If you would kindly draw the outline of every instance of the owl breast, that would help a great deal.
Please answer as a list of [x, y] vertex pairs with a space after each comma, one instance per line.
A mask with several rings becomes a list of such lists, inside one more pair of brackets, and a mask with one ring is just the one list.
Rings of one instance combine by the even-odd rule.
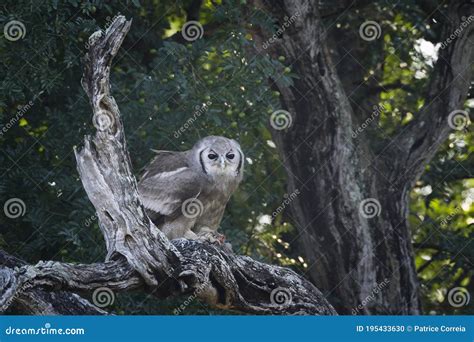
[[214, 188], [210, 193], [201, 195], [198, 198], [201, 202], [203, 206], [202, 214], [198, 217], [194, 226], [193, 231], [198, 232], [200, 231], [202, 227], [206, 227], [216, 231], [219, 228], [225, 209], [227, 203], [229, 199], [229, 195], [226, 195], [222, 190], [218, 188]]
[[239, 145], [236, 141], [224, 137], [210, 136], [202, 139], [195, 144], [192, 149], [183, 152], [173, 151], [155, 151], [156, 155], [146, 167], [138, 185], [138, 189], [142, 203], [146, 210], [149, 217], [158, 228], [170, 239], [184, 238], [191, 239], [198, 239], [207, 235], [202, 233], [217, 231], [221, 223], [226, 205], [230, 197], [242, 179], [244, 158]]

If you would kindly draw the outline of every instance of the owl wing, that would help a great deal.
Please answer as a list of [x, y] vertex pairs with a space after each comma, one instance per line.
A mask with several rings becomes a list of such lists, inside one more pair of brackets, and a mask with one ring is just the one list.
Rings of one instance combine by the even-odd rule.
[[182, 203], [187, 199], [197, 197], [201, 191], [202, 185], [202, 177], [196, 172], [192, 170], [187, 158], [185, 152], [159, 151], [155, 151], [157, 154], [153, 160], [146, 166], [143, 174], [138, 184], [138, 189], [142, 202], [146, 209], [165, 216], [175, 216], [181, 209]]

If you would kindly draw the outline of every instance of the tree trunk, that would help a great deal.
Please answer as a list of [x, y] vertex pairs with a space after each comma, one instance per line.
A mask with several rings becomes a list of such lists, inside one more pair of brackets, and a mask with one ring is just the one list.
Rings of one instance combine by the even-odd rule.
[[[360, 124], [350, 104], [327, 47], [316, 2], [283, 0], [279, 1], [254, 1], [255, 5], [274, 16], [283, 30], [277, 41], [268, 41], [268, 35], [257, 31], [255, 35], [259, 53], [267, 52], [275, 56], [283, 55], [294, 73], [299, 76], [291, 87], [285, 87], [276, 78], [273, 82], [280, 92], [282, 109], [288, 111], [290, 126], [282, 130], [273, 130], [273, 135], [288, 174], [288, 193], [299, 190], [299, 195], [291, 203], [291, 215], [298, 232], [298, 237], [308, 261], [308, 274], [317, 287], [321, 289], [339, 313], [366, 314], [420, 314], [419, 292], [408, 221], [409, 191], [451, 129], [448, 122], [450, 112], [462, 108], [469, 85], [469, 68], [473, 55], [472, 43], [466, 41], [473, 30], [469, 28], [441, 53], [428, 89], [425, 105], [413, 122], [403, 128], [387, 141], [372, 142], [366, 135], [352, 133]], [[468, 1], [454, 1], [450, 6], [444, 32], [447, 37], [460, 25], [463, 17], [473, 13], [473, 4]], [[375, 144], [383, 147], [375, 151]]]

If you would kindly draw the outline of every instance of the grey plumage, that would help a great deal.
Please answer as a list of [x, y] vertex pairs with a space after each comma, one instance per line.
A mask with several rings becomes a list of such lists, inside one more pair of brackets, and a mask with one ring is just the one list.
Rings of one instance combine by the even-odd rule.
[[216, 234], [224, 213], [225, 207], [231, 195], [235, 191], [242, 179], [244, 163], [244, 156], [238, 143], [234, 140], [218, 136], [210, 136], [200, 140], [189, 150], [181, 152], [169, 151], [155, 151], [157, 156], [147, 165], [138, 185], [139, 194], [149, 216], [169, 239], [183, 237], [192, 239], [207, 238]]

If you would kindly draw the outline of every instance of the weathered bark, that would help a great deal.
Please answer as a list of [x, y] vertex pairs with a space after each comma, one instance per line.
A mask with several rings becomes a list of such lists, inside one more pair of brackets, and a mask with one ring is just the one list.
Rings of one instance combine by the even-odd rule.
[[[327, 295], [339, 313], [380, 314], [420, 314], [417, 277], [414, 264], [410, 233], [407, 219], [409, 191], [450, 131], [446, 118], [453, 109], [462, 109], [470, 81], [470, 68], [473, 57], [473, 44], [467, 41], [473, 32], [474, 26], [470, 25], [448, 48], [441, 52], [429, 88], [425, 106], [408, 127], [402, 127], [395, 137], [386, 142], [380, 153], [372, 147], [377, 144], [363, 134], [352, 137], [353, 129], [358, 126], [358, 118], [349, 102], [328, 50], [317, 2], [286, 0], [275, 1], [257, 0], [253, 3], [276, 18], [282, 28], [284, 22], [294, 17], [294, 23], [286, 26], [279, 40], [260, 52], [267, 52], [276, 56], [283, 55], [294, 72], [299, 75], [292, 87], [286, 87], [273, 80], [281, 95], [281, 105], [292, 115], [292, 124], [288, 129], [272, 132], [288, 173], [288, 192], [293, 193], [297, 188], [300, 193], [291, 203], [291, 211], [309, 266], [309, 274], [314, 283]], [[474, 13], [471, 1], [453, 1], [450, 5], [443, 38], [452, 33], [460, 24], [462, 15], [466, 18]], [[261, 46], [269, 37], [265, 32], [255, 32], [256, 44]], [[370, 198], [377, 211], [373, 216], [361, 206]]]
[[88, 265], [53, 262], [41, 262], [36, 265], [26, 265], [0, 268], [0, 312], [10, 307], [24, 313], [45, 314], [107, 314], [72, 292], [89, 292], [106, 287], [113, 292], [137, 290], [149, 292], [160, 298], [182, 294], [192, 293], [198, 298], [216, 307], [257, 314], [302, 314], [331, 315], [336, 313], [322, 295], [311, 283], [289, 269], [260, 263], [248, 257], [228, 254], [219, 247], [190, 240], [180, 239], [171, 241], [181, 255], [181, 263], [172, 266], [186, 270], [177, 275], [175, 287], [159, 286], [149, 286], [124, 258], [113, 261]]
[[[91, 102], [97, 133], [92, 137], [86, 136], [83, 148], [76, 152], [78, 170], [85, 189], [96, 210], [102, 232], [106, 241], [107, 255], [105, 262], [87, 265], [56, 262], [40, 262], [36, 265], [15, 265], [5, 261], [0, 264], [0, 313], [12, 306], [29, 313], [64, 313], [61, 308], [69, 295], [71, 311], [104, 314], [100, 309], [94, 312], [87, 301], [71, 293], [91, 291], [105, 287], [112, 291], [124, 291], [139, 290], [149, 292], [161, 297], [190, 293], [213, 306], [258, 314], [335, 314], [334, 310], [321, 293], [313, 284], [289, 269], [260, 263], [248, 257], [235, 255], [211, 244], [182, 239], [170, 241], [161, 233], [146, 215], [138, 195], [136, 181], [132, 172], [120, 115], [116, 102], [110, 93], [109, 76], [111, 63], [131, 25], [123, 16], [117, 16], [106, 32], [96, 32], [89, 39], [90, 48], [85, 60], [85, 70], [82, 84]], [[62, 296], [61, 301], [54, 309], [48, 310], [48, 300], [55, 301], [54, 296]], [[52, 294], [43, 295], [47, 291]]]
[[[51, 292], [46, 291], [40, 288], [36, 288], [26, 292], [19, 293], [15, 300], [10, 303], [7, 313], [11, 312], [19, 314], [40, 315], [103, 315], [107, 313], [76, 294], [63, 291]], [[26, 265], [27, 263], [0, 250], [0, 265], [3, 265], [0, 269], [0, 284], [9, 283], [14, 268], [19, 268]], [[3, 298], [3, 293], [0, 292], [0, 298]], [[1, 291], [5, 291], [7, 287], [3, 287]]]

